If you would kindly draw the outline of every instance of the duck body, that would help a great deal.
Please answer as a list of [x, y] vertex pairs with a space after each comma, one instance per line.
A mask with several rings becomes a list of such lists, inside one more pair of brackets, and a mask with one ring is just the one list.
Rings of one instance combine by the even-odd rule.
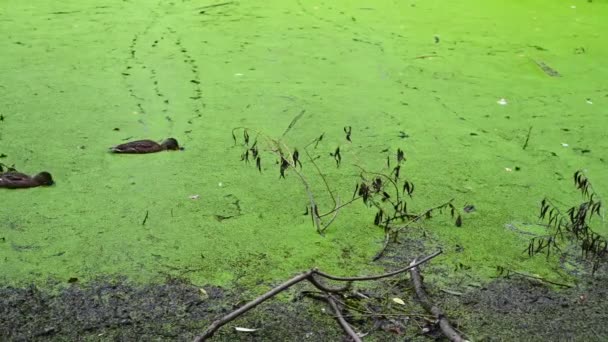
[[160, 144], [154, 141], [150, 140], [141, 140], [133, 141], [115, 146], [110, 148], [110, 152], [114, 153], [135, 154], [153, 153], [162, 151], [167, 150], [179, 150], [180, 148], [176, 139], [172, 138], [168, 138]]
[[0, 173], [0, 188], [16, 189], [23, 188], [29, 188], [41, 186], [49, 186], [54, 184], [51, 174], [47, 172], [41, 172], [34, 176], [29, 176], [29, 175], [14, 171], [8, 171], [10, 172]]

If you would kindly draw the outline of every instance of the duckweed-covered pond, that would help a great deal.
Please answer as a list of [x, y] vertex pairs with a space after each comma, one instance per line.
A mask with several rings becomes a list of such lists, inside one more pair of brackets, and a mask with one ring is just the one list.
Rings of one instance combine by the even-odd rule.
[[[608, 194], [607, 78], [608, 5], [606, 1], [445, 2], [439, 1], [133, 1], [3, 1], [0, 7], [0, 162], [28, 174], [49, 171], [55, 181], [54, 186], [15, 190], [0, 189], [0, 279], [4, 286], [48, 285], [49, 281], [65, 284], [70, 280], [84, 284], [100, 277], [124, 277], [136, 284], [160, 283], [169, 276], [187, 280], [198, 286], [245, 287], [258, 294], [296, 273], [314, 267], [343, 276], [380, 271], [388, 264], [409, 261], [412, 242], [420, 253], [441, 247], [445, 253], [430, 263], [427, 278], [444, 285], [460, 279], [483, 283], [497, 276], [497, 266], [560, 283], [576, 283], [578, 276], [589, 272], [589, 265], [555, 255], [530, 258], [526, 252], [531, 237], [546, 234], [538, 218], [541, 200], [546, 197], [565, 209], [582, 201], [572, 181], [574, 171], [583, 170], [599, 200]], [[341, 209], [324, 236], [317, 234], [307, 211], [308, 197], [300, 178], [292, 169], [280, 177], [280, 160], [260, 138], [261, 174], [254, 160], [243, 162], [242, 131], [237, 131], [237, 145], [232, 139], [232, 129], [246, 126], [253, 141], [257, 133], [300, 151], [301, 169], [324, 212], [333, 205], [315, 166], [304, 153], [306, 145], [323, 134], [323, 139], [308, 150], [332, 191], [344, 203], [352, 197], [362, 169], [389, 174], [396, 164], [386, 165], [399, 148], [406, 153], [400, 176], [416, 184], [407, 208], [415, 214], [450, 200], [463, 217], [459, 228], [447, 213], [438, 213], [401, 234], [402, 244], [391, 245], [386, 261], [371, 262], [384, 243], [384, 230], [374, 225], [375, 210], [358, 201]], [[174, 136], [184, 150], [137, 155], [111, 154], [107, 148], [134, 139], [161, 140]], [[603, 207], [591, 223], [597, 234], [607, 234]], [[340, 148], [340, 167], [336, 167], [335, 149]], [[462, 209], [469, 204], [476, 209], [468, 213]], [[347, 141], [345, 128], [353, 129]]]

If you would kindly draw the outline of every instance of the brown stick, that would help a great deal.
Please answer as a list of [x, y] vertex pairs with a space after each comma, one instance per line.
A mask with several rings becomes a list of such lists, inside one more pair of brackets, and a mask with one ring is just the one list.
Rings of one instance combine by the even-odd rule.
[[449, 322], [444, 313], [439, 307], [433, 305], [425, 291], [424, 292], [422, 281], [419, 270], [416, 264], [416, 259], [409, 266], [413, 266], [410, 270], [411, 279], [414, 285], [415, 291], [419, 301], [425, 310], [435, 316], [439, 323], [440, 328], [443, 333], [450, 341], [459, 342], [463, 342], [468, 341], [461, 337], [459, 333], [455, 330]]
[[295, 284], [304, 280], [311, 276], [314, 272], [314, 269], [297, 276], [274, 288], [270, 291], [248, 303], [242, 307], [215, 321], [200, 335], [193, 340], [196, 342], [204, 341], [208, 338], [212, 337], [215, 332], [222, 326], [229, 322], [270, 298], [290, 287]]
[[340, 325], [341, 325], [344, 331], [351, 337], [354, 342], [361, 342], [361, 339], [348, 323], [344, 318], [333, 296], [328, 294], [326, 297], [326, 299], [332, 308]]
[[315, 279], [313, 275], [311, 275], [308, 279], [311, 283], [321, 291], [325, 292], [326, 293], [339, 293], [344, 292], [351, 288], [352, 283], [348, 282], [344, 287], [340, 288], [330, 288], [322, 284], [316, 279]]
[[343, 281], [363, 281], [376, 280], [393, 276], [404, 272], [414, 268], [434, 258], [443, 252], [440, 250], [430, 255], [425, 257], [419, 261], [415, 260], [408, 266], [398, 270], [391, 272], [379, 275], [372, 276], [352, 277], [338, 277], [324, 273], [320, 271], [315, 271], [315, 274], [332, 280]]

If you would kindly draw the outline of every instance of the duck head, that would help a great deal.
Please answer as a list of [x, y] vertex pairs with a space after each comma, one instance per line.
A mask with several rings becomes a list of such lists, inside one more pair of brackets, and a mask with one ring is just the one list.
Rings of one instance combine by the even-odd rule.
[[164, 141], [163, 141], [161, 145], [164, 149], [169, 150], [178, 150], [180, 149], [178, 143], [176, 139], [172, 138], [169, 138]]
[[54, 184], [54, 182], [50, 173], [45, 171], [43, 171], [34, 176], [33, 179], [40, 185], [45, 186], [49, 186]]

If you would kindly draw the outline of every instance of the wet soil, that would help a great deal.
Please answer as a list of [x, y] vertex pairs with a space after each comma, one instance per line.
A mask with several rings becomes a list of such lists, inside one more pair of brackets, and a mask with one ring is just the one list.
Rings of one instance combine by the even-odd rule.
[[[244, 303], [235, 291], [229, 292], [216, 287], [205, 287], [205, 293], [198, 287], [181, 280], [172, 279], [163, 284], [137, 286], [122, 280], [100, 280], [86, 285], [72, 284], [62, 290], [51, 293], [32, 286], [25, 288], [3, 287], [0, 291], [0, 341], [39, 341], [48, 340], [71, 341], [83, 340], [126, 341], [192, 340], [196, 334], [201, 333], [210, 322]], [[233, 324], [248, 327], [264, 327], [258, 332], [238, 335], [230, 325], [216, 334], [215, 340], [265, 340], [278, 336], [285, 340], [307, 338], [314, 340], [329, 336], [340, 337], [342, 332], [328, 318], [319, 320], [309, 309], [320, 310], [302, 301], [287, 304], [271, 300]]]
[[536, 281], [524, 278], [499, 279], [476, 291], [468, 293], [459, 300], [451, 300], [461, 312], [465, 310], [467, 319], [461, 320], [465, 331], [477, 331], [474, 340], [480, 341], [608, 341], [608, 312], [605, 306], [608, 301], [608, 288], [605, 275], [595, 278], [589, 278], [577, 287], [557, 292]]
[[[243, 295], [243, 291], [227, 290], [216, 287], [204, 287], [204, 291], [184, 280], [169, 279], [162, 284], [146, 285], [134, 285], [123, 279], [101, 279], [86, 285], [75, 283], [50, 293], [35, 286], [24, 288], [4, 287], [0, 289], [0, 341], [66, 341], [191, 340], [211, 322], [252, 299], [254, 295]], [[608, 302], [608, 289], [605, 275], [584, 280], [577, 288], [557, 291], [533, 280], [519, 277], [502, 278], [459, 295], [449, 294], [428, 283], [427, 290], [437, 305], [443, 307], [454, 325], [473, 341], [602, 341], [608, 339], [608, 315], [604, 304]], [[219, 341], [337, 341], [346, 340], [325, 303], [302, 295], [302, 291], [313, 289], [305, 284], [294, 288], [279, 298], [272, 299], [222, 328], [213, 338]], [[443, 340], [433, 321], [416, 305], [407, 276], [372, 288], [359, 287], [357, 291], [369, 297], [361, 307], [378, 312], [395, 312], [397, 305], [402, 315], [369, 316], [352, 309], [345, 310], [346, 317], [358, 332], [367, 333], [365, 341], [405, 341]], [[386, 300], [398, 296], [406, 301], [405, 308]], [[236, 332], [235, 326], [260, 329], [252, 333]], [[354, 309], [353, 301], [345, 300]]]

